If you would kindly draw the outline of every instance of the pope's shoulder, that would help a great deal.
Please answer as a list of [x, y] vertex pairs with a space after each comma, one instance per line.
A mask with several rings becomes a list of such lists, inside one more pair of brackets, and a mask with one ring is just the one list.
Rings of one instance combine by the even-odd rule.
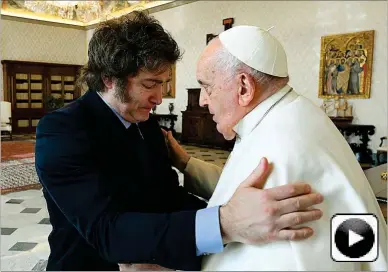
[[289, 103], [276, 109], [274, 108], [273, 114], [268, 114], [268, 119], [264, 122], [262, 127], [257, 130], [255, 135], [265, 141], [271, 142], [271, 147], [276, 146], [276, 148], [286, 151], [291, 151], [297, 153], [304, 153], [308, 151], [322, 149], [329, 150], [331, 146], [348, 145], [340, 132], [328, 116], [316, 105], [311, 101], [303, 96], [299, 95], [296, 99], [294, 99]]

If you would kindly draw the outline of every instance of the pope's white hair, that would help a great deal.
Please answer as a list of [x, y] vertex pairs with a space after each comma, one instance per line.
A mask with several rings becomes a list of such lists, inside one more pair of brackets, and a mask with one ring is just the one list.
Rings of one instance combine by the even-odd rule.
[[213, 56], [214, 56], [214, 60], [216, 71], [221, 72], [221, 71], [226, 73], [226, 79], [229, 80], [235, 75], [240, 72], [245, 72], [249, 74], [254, 78], [257, 83], [262, 84], [267, 84], [272, 81], [276, 81], [282, 78], [275, 77], [261, 72], [249, 66], [242, 62], [230, 53], [225, 47], [221, 46], [216, 52]]

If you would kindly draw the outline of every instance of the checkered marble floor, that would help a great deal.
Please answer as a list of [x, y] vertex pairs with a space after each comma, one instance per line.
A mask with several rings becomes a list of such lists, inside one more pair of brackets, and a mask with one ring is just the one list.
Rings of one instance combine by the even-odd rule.
[[190, 155], [194, 157], [205, 161], [219, 166], [222, 167], [224, 166], [227, 159], [230, 153], [231, 152], [219, 149], [213, 149], [202, 147], [191, 146], [183, 145], [183, 147], [187, 152]]
[[29, 190], [25, 191], [12, 193], [1, 196], [1, 271], [29, 271], [33, 270], [44, 271], [49, 253], [49, 247], [47, 238], [52, 228], [49, 221], [46, 204], [41, 190]]
[[[52, 228], [50, 224], [46, 203], [41, 189], [37, 190], [29, 190], [1, 195], [1, 271], [44, 271], [46, 266], [50, 250], [47, 240]], [[217, 150], [192, 146], [183, 146], [191, 156], [192, 156], [223, 167], [229, 154], [229, 151]], [[179, 173], [179, 178], [182, 185], [183, 182], [183, 174]]]

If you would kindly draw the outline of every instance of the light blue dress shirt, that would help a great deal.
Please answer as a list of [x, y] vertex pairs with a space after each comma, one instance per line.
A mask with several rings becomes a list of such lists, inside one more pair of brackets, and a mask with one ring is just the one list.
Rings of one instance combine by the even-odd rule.
[[[196, 238], [196, 251], [198, 256], [206, 254], [217, 253], [222, 252], [224, 247], [223, 246], [222, 238], [220, 229], [219, 214], [219, 205], [214, 207], [198, 210], [196, 214], [195, 230]], [[99, 92], [97, 93], [100, 97], [106, 104], [115, 114], [128, 130], [129, 126], [130, 128], [131, 123], [127, 121], [103, 98]]]

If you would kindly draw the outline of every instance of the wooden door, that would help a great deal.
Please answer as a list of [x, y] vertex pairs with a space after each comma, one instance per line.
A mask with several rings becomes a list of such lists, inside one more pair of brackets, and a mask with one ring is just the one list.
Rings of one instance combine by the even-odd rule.
[[12, 92], [11, 96], [12, 106], [12, 125], [14, 133], [34, 133], [40, 118], [44, 115], [44, 96], [45, 92], [44, 75], [44, 67], [42, 66], [32, 64], [28, 65], [24, 64], [15, 64], [10, 67], [9, 75], [11, 76]]
[[183, 112], [182, 123], [182, 142], [187, 143], [193, 143], [202, 144], [203, 142], [203, 133], [204, 129], [203, 127], [204, 121], [201, 113], [191, 112]]
[[47, 79], [47, 90], [48, 88], [47, 97], [48, 102], [46, 107], [48, 111], [54, 110], [63, 106], [65, 106], [79, 97], [79, 92], [76, 86], [76, 69], [77, 68], [73, 67], [52, 66], [48, 68]]

